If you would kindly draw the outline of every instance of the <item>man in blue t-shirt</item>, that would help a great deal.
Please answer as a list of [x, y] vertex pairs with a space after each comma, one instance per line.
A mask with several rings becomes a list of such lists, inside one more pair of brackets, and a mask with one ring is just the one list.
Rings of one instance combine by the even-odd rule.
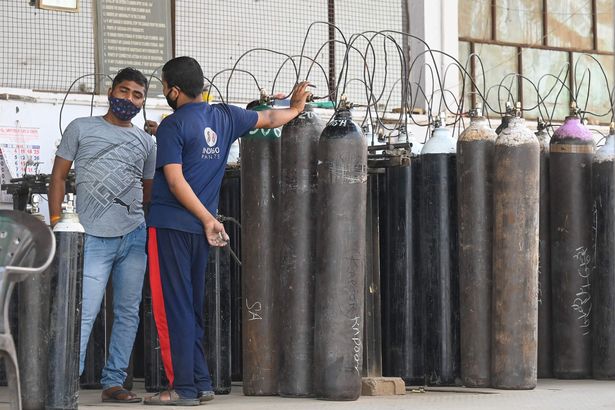
[[206, 266], [209, 246], [225, 246], [229, 238], [216, 216], [220, 188], [230, 147], [235, 140], [253, 128], [275, 128], [284, 125], [302, 112], [308, 95], [307, 82], [299, 83], [295, 89], [288, 109], [255, 112], [224, 104], [211, 105], [202, 101], [203, 73], [197, 61], [189, 57], [180, 57], [167, 61], [162, 70], [163, 93], [174, 113], [163, 120], [157, 130], [157, 156], [152, 202], [148, 217], [148, 250], [153, 309], [160, 342], [162, 359], [171, 388], [145, 400], [145, 404], [194, 405], [213, 399], [212, 385], [202, 346], [203, 328], [202, 317]]

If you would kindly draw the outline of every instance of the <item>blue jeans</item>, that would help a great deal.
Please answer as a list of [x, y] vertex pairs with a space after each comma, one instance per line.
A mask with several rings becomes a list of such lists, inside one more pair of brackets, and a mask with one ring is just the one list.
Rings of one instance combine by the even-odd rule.
[[80, 354], [80, 374], [83, 374], [87, 345], [94, 322], [100, 309], [110, 275], [112, 275], [114, 317], [107, 362], [102, 372], [101, 383], [104, 389], [115, 386], [122, 386], [127, 375], [125, 370], [128, 366], [139, 322], [139, 309], [146, 264], [146, 256], [145, 252], [146, 234], [145, 223], [122, 237], [99, 237], [86, 235], [84, 249], [84, 267]]

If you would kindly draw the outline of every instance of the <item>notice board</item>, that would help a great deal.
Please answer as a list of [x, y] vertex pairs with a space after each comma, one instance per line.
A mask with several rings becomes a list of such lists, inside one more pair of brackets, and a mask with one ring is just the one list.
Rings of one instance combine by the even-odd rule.
[[[149, 78], [158, 69], [154, 76], [160, 78], [160, 67], [172, 57], [172, 43], [171, 0], [100, 0], [95, 2], [96, 12], [97, 73], [108, 74], [112, 77], [121, 69], [125, 67], [133, 67], [143, 72]], [[162, 84], [154, 78], [150, 85], [149, 95], [154, 96], [162, 93]], [[109, 79], [101, 76], [98, 82], [99, 92], [104, 93], [110, 85]]]

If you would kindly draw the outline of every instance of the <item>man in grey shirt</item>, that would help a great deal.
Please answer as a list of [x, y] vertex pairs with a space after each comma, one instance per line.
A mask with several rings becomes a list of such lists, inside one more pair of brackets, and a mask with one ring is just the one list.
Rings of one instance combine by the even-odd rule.
[[109, 109], [105, 116], [79, 118], [70, 123], [64, 133], [55, 158], [49, 190], [49, 203], [52, 227], [60, 219], [61, 205], [65, 191], [65, 181], [71, 166], [75, 163], [77, 212], [85, 231], [83, 293], [80, 348], [80, 375], [83, 371], [86, 349], [93, 324], [99, 311], [109, 277], [112, 275], [114, 317], [108, 359], [102, 374], [102, 400], [106, 402], [133, 403], [142, 400], [133, 393], [124, 389], [123, 385], [139, 322], [139, 312], [146, 261], [145, 247], [146, 233], [144, 218], [144, 205], [149, 201], [156, 160], [155, 145], [152, 137], [131, 123], [131, 119], [139, 112], [143, 105], [148, 81], [141, 72], [127, 67], [117, 74], [108, 93]]

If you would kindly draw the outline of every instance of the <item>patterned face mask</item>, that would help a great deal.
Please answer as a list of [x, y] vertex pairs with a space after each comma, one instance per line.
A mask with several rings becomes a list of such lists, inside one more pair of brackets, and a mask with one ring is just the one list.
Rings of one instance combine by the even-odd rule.
[[111, 110], [114, 115], [119, 119], [123, 121], [128, 121], [135, 117], [141, 110], [129, 100], [110, 96], [108, 98]]

